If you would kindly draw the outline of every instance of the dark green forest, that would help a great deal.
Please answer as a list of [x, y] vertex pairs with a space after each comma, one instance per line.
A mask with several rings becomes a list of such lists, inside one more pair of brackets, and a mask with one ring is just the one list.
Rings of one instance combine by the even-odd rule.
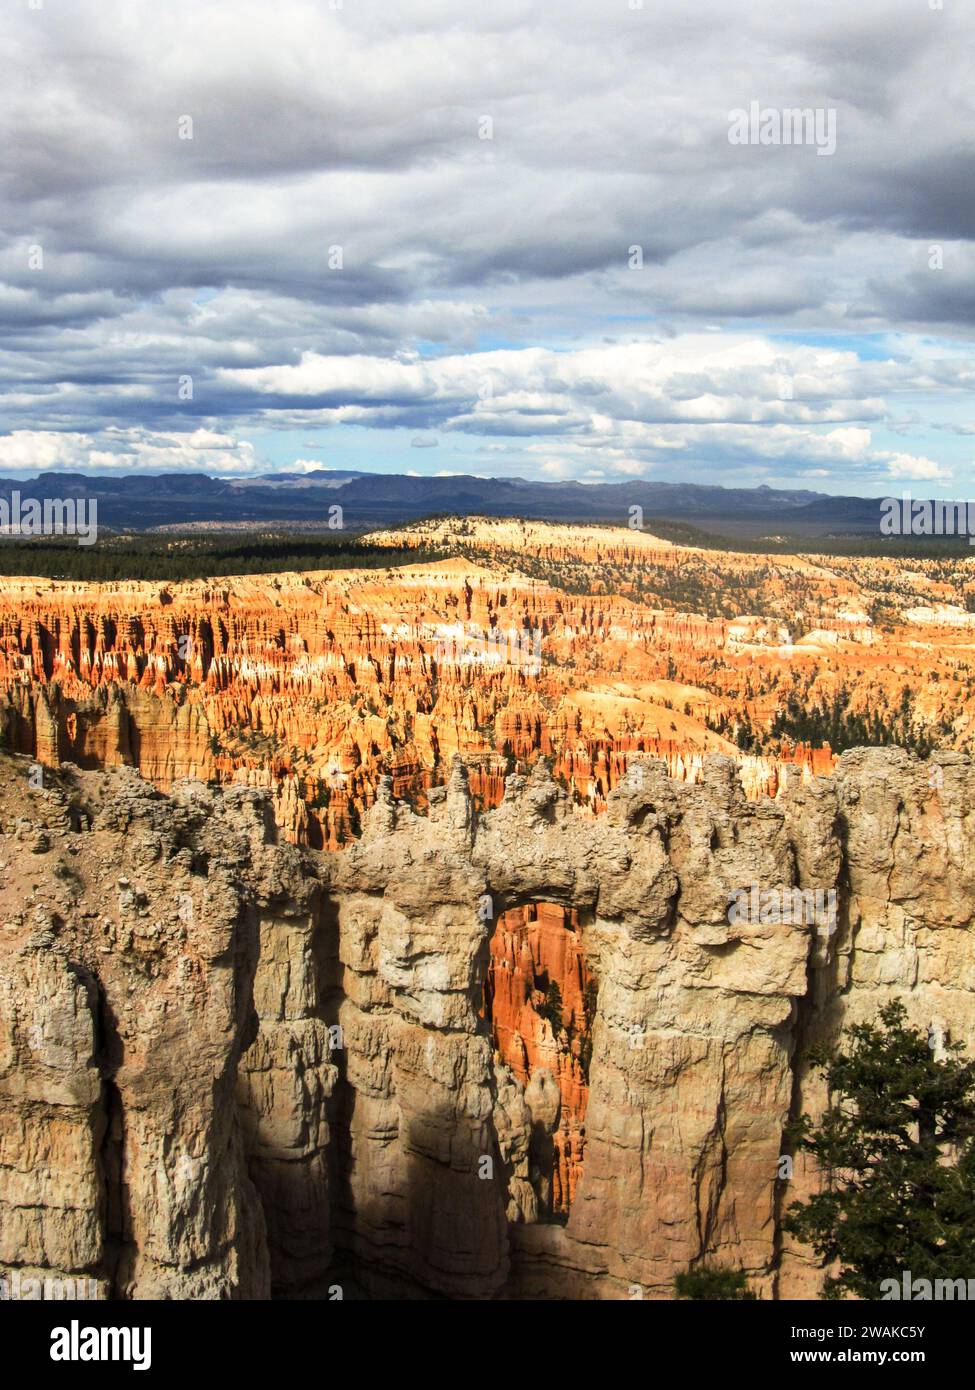
[[258, 533], [215, 533], [207, 536], [145, 535], [103, 535], [94, 546], [80, 546], [75, 540], [58, 537], [0, 541], [0, 574], [100, 582], [121, 580], [178, 581], [223, 576], [330, 569], [383, 568], [401, 564], [429, 562], [444, 554], [438, 547], [404, 550], [399, 547], [372, 543], [368, 538], [336, 533], [303, 535], [263, 531]]
[[[915, 713], [911, 690], [904, 686], [899, 703], [895, 708], [851, 710], [851, 693], [843, 687], [833, 697], [812, 701], [793, 691], [775, 715], [767, 732], [754, 728], [746, 713], [732, 719], [723, 716], [716, 721], [708, 721], [708, 727], [735, 742], [743, 751], [757, 754], [780, 752], [784, 745], [804, 744], [816, 748], [828, 743], [835, 754], [857, 747], [899, 746], [908, 749], [923, 759], [942, 745], [938, 734], [950, 735], [950, 724], [943, 728], [925, 726]], [[952, 746], [948, 737], [945, 746]]]

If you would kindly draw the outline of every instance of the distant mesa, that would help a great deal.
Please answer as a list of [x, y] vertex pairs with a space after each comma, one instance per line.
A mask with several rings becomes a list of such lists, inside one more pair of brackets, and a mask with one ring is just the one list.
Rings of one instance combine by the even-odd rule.
[[[737, 488], [641, 480], [585, 485], [575, 482], [534, 482], [514, 477], [483, 477], [470, 475], [418, 476], [316, 467], [307, 471], [285, 470], [246, 477], [216, 477], [194, 472], [112, 475], [47, 472], [30, 481], [31, 494], [41, 498], [89, 496], [97, 499], [100, 525], [117, 529], [141, 529], [201, 522], [222, 523], [326, 522], [328, 504], [341, 504], [348, 529], [399, 524], [434, 514], [479, 515], [581, 523], [626, 524], [634, 506], [650, 517], [689, 524], [731, 535], [762, 535], [779, 528], [797, 535], [840, 533], [879, 535], [879, 499], [832, 497], [805, 489]], [[26, 487], [25, 480], [0, 479], [0, 499]], [[435, 435], [419, 434], [411, 441], [416, 448], [433, 448], [439, 443]]]

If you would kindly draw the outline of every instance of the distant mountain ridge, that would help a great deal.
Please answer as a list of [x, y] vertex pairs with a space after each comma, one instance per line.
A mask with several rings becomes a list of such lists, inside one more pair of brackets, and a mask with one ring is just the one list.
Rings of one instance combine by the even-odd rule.
[[877, 532], [880, 499], [833, 496], [805, 489], [741, 488], [644, 480], [591, 484], [572, 481], [535, 482], [519, 478], [458, 475], [435, 477], [319, 469], [307, 473], [284, 471], [244, 478], [223, 478], [200, 473], [93, 475], [46, 471], [31, 480], [0, 478], [0, 497], [9, 500], [14, 491], [41, 500], [57, 498], [96, 498], [99, 524], [114, 529], [137, 529], [195, 523], [328, 523], [330, 507], [342, 506], [344, 527], [355, 529], [400, 523], [443, 511], [463, 515], [517, 516], [535, 520], [628, 524], [633, 506], [643, 508], [644, 516], [702, 525], [713, 531], [756, 533], [780, 526], [796, 533]]

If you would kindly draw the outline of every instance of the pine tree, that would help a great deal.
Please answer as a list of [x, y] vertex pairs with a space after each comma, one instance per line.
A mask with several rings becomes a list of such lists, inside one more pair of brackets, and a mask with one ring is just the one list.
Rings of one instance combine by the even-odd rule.
[[557, 982], [553, 980], [549, 985], [546, 996], [541, 1012], [548, 1020], [557, 1034], [563, 1027], [563, 1002], [560, 988]]
[[826, 1281], [826, 1297], [880, 1298], [882, 1280], [893, 1278], [956, 1279], [972, 1276], [975, 1235], [975, 1061], [960, 1059], [961, 1045], [947, 1044], [944, 1058], [936, 1057], [925, 1034], [907, 1027], [904, 1006], [893, 1002], [879, 1012], [880, 1025], [854, 1026], [844, 1050], [814, 1053], [813, 1061], [825, 1072], [831, 1103], [816, 1127], [804, 1114], [790, 1130], [794, 1144], [814, 1156], [824, 1177], [824, 1190], [788, 1209], [784, 1229], [810, 1245], [824, 1262], [838, 1262], [839, 1273]]

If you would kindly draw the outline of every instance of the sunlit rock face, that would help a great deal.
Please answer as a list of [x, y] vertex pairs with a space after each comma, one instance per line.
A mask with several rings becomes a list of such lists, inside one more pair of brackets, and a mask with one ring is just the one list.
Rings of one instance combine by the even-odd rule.
[[596, 982], [585, 962], [582, 933], [577, 912], [542, 902], [508, 910], [500, 915], [490, 943], [490, 963], [485, 993], [485, 1009], [499, 1056], [525, 1090], [533, 1118], [533, 1182], [542, 1212], [557, 1216], [567, 1216], [584, 1162], [588, 1079], [597, 996]]
[[[0, 717], [12, 748], [54, 767], [60, 758], [91, 768], [131, 763], [163, 789], [185, 776], [269, 790], [281, 831], [295, 843], [330, 850], [356, 837], [383, 775], [392, 776], [394, 793], [424, 810], [429, 789], [445, 781], [453, 755], [464, 757], [479, 807], [498, 806], [507, 774], [524, 772], [545, 756], [583, 818], [601, 814], [635, 758], [658, 756], [676, 781], [697, 782], [709, 751], [736, 758], [747, 796], [777, 795], [785, 783], [830, 771], [836, 761], [828, 744], [777, 740], [773, 757], [763, 741], [791, 696], [807, 709], [847, 691], [853, 708], [893, 718], [908, 687], [918, 727], [935, 731], [939, 746], [968, 747], [975, 732], [968, 627], [948, 621], [947, 600], [964, 611], [968, 573], [950, 562], [746, 555], [676, 546], [640, 531], [449, 519], [376, 538], [401, 548], [405, 563], [389, 570], [325, 571], [163, 584], [0, 579]], [[457, 555], [412, 565], [410, 555], [432, 543]], [[870, 611], [887, 614], [884, 630], [874, 627]]]
[[[358, 840], [331, 854], [283, 844], [267, 792], [180, 782], [165, 796], [129, 768], [35, 774], [29, 759], [0, 755], [0, 1272], [95, 1278], [104, 1293], [124, 1298], [328, 1297], [332, 1287], [394, 1297], [631, 1299], [670, 1296], [675, 1274], [704, 1259], [743, 1269], [762, 1296], [815, 1295], [823, 1272], [782, 1235], [782, 1211], [817, 1182], [801, 1164], [784, 1180], [781, 1162], [789, 1118], [826, 1100], [808, 1053], [899, 998], [912, 1024], [975, 1050], [975, 766], [956, 752], [922, 762], [900, 750], [861, 750], [841, 757], [834, 776], [793, 782], [774, 799], [746, 797], [734, 762], [709, 758], [697, 783], [677, 783], [658, 762], [632, 766], [598, 818], [583, 821], [544, 765], [508, 778], [500, 806], [481, 812], [459, 761], [420, 815], [381, 779]], [[733, 893], [747, 886], [837, 894], [833, 928], [728, 913]], [[559, 983], [561, 1030], [552, 1025], [551, 983]]]

